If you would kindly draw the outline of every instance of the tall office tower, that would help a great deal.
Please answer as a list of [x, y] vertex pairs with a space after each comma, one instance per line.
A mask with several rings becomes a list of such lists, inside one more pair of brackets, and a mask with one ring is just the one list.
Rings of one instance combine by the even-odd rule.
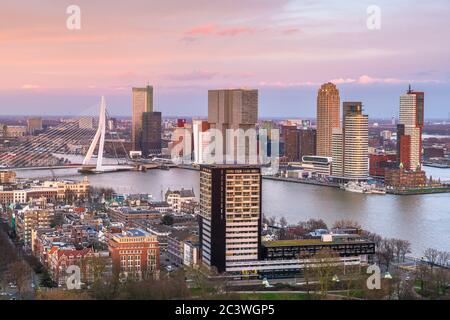
[[318, 92], [317, 101], [317, 155], [330, 157], [332, 154], [332, 134], [334, 128], [340, 128], [340, 100], [339, 91], [333, 83], [327, 83], [322, 85]]
[[142, 150], [143, 154], [147, 155], [157, 155], [161, 154], [162, 142], [162, 123], [162, 117], [161, 112], [144, 112], [142, 115], [143, 122], [142, 125]]
[[202, 165], [200, 169], [200, 203], [199, 226], [199, 238], [201, 247], [203, 263], [207, 266], [216, 268], [220, 272], [224, 272], [229, 268], [238, 266], [244, 263], [257, 260], [261, 257], [261, 225], [262, 221], [261, 212], [261, 172], [259, 166], [241, 165], [225, 165]]
[[344, 149], [344, 177], [353, 180], [363, 180], [367, 179], [369, 174], [368, 161], [368, 116], [362, 113], [362, 102], [344, 102], [343, 107], [344, 113], [343, 117]]
[[42, 122], [42, 118], [29, 118], [28, 120], [27, 118], [28, 132], [29, 134], [34, 135], [37, 131], [41, 131], [43, 129]]
[[194, 151], [194, 162], [198, 164], [203, 164], [205, 160], [204, 157], [204, 153], [209, 143], [209, 135], [208, 131], [210, 127], [208, 122], [203, 120], [193, 120], [193, 129]]
[[332, 172], [333, 176], [340, 177], [350, 180], [366, 180], [369, 172], [368, 163], [368, 116], [362, 114], [362, 102], [344, 102], [343, 107], [343, 129], [335, 128], [333, 131], [332, 155], [333, 159]]
[[[403, 165], [406, 169], [415, 170], [420, 170], [422, 158], [422, 131], [424, 124], [424, 92], [416, 92], [412, 90], [410, 85], [406, 94], [401, 95], [400, 100], [400, 105], [399, 126], [398, 131], [402, 134], [398, 139], [398, 151], [406, 150], [409, 149], [409, 158], [409, 164], [405, 163]], [[400, 153], [398, 155], [399, 159], [406, 159], [408, 156]], [[409, 143], [407, 138], [403, 138], [403, 144], [409, 144], [409, 147], [406, 145], [402, 145], [402, 140], [401, 136], [409, 136]]]
[[304, 157], [302, 156], [307, 156], [316, 155], [316, 144], [317, 132], [315, 129], [307, 128], [308, 129], [303, 129], [299, 131], [299, 156], [300, 160]]
[[405, 124], [398, 124], [397, 127], [397, 165], [403, 168], [408, 171], [411, 170], [411, 136], [405, 134]]
[[132, 145], [135, 151], [142, 151], [142, 135], [143, 113], [146, 112], [153, 112], [153, 86], [147, 86], [143, 88], [132, 88]]
[[[258, 90], [252, 89], [224, 89], [222, 90], [209, 90], [208, 95], [208, 121], [212, 129], [216, 129], [221, 131], [223, 136], [223, 145], [224, 155], [227, 152], [226, 147], [227, 145], [226, 130], [231, 129], [235, 130], [242, 129], [245, 131], [249, 129], [255, 129], [258, 118]], [[238, 155], [245, 155], [246, 159], [249, 154], [249, 149], [247, 144], [238, 150], [236, 139], [235, 138], [234, 149], [229, 151], [236, 161]]]
[[332, 175], [336, 177], [344, 177], [344, 171], [343, 167], [344, 163], [343, 146], [344, 146], [343, 141], [344, 141], [342, 128], [334, 128], [332, 134]]
[[282, 129], [284, 141], [284, 155], [289, 162], [297, 162], [301, 160], [300, 156], [299, 133], [300, 129], [295, 126], [283, 126]]

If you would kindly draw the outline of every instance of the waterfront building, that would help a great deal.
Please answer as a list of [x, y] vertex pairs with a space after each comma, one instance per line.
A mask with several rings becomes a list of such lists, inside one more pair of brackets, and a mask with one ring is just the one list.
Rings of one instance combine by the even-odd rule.
[[161, 138], [162, 130], [162, 125], [161, 127], [162, 120], [162, 116], [161, 112], [144, 112], [142, 115], [142, 141], [141, 150], [144, 155], [157, 155], [161, 154], [162, 144], [162, 136]]
[[[406, 94], [400, 95], [400, 107], [399, 122], [397, 134], [398, 148], [398, 155], [399, 165], [401, 162], [406, 170], [418, 170], [420, 171], [422, 159], [422, 131], [424, 124], [424, 92], [417, 92], [412, 90], [410, 86]], [[409, 136], [409, 138], [401, 138], [404, 136]]]
[[120, 271], [121, 277], [130, 277], [136, 279], [142, 279], [159, 276], [160, 260], [160, 248], [156, 236], [151, 235], [148, 233], [139, 229], [130, 229], [118, 234], [112, 234], [108, 244], [110, 255], [112, 259], [113, 267], [116, 271]]
[[334, 128], [340, 128], [340, 99], [339, 92], [334, 83], [327, 83], [322, 85], [318, 92], [317, 99], [317, 155], [329, 157], [332, 156], [332, 136]]
[[368, 116], [362, 113], [362, 102], [344, 102], [343, 107], [343, 125], [342, 129], [334, 129], [333, 134], [333, 176], [337, 177], [341, 177], [347, 180], [366, 180], [369, 174], [368, 159]]
[[284, 141], [284, 156], [288, 162], [296, 162], [301, 161], [303, 156], [312, 155], [316, 155], [316, 130], [309, 128], [300, 128], [296, 126], [282, 126], [282, 133]]
[[282, 130], [284, 141], [284, 156], [288, 162], [295, 162], [300, 161], [300, 157], [299, 152], [300, 154], [299, 139], [299, 129], [295, 126], [282, 126]]
[[342, 128], [334, 128], [332, 134], [332, 175], [336, 177], [344, 177], [344, 167], [343, 169], [344, 161], [344, 149], [343, 151], [344, 141], [343, 132]]
[[332, 162], [332, 157], [308, 156], [303, 156], [302, 159], [301, 166], [304, 172], [308, 173], [308, 177], [316, 177], [323, 178], [331, 176]]
[[387, 169], [385, 175], [385, 186], [392, 187], [396, 189], [412, 189], [421, 188], [425, 187], [427, 183], [426, 174], [424, 171], [420, 170], [413, 171], [407, 170], [400, 165], [400, 168], [392, 169]]
[[445, 158], [445, 147], [442, 145], [434, 145], [432, 146], [424, 147], [424, 152], [423, 156], [424, 160], [429, 160], [432, 158]]
[[12, 171], [0, 171], [0, 184], [14, 184], [16, 181], [16, 172]]
[[200, 195], [199, 238], [202, 254], [202, 262], [209, 267], [215, 267], [220, 272], [226, 271], [234, 263], [254, 261], [258, 260], [260, 256], [261, 236], [261, 171], [259, 167], [246, 165], [201, 165], [200, 170]]
[[[223, 141], [223, 145], [224, 163], [226, 160], [225, 155], [227, 152], [227, 145], [232, 143], [232, 141], [227, 141], [226, 133], [228, 129], [237, 130], [241, 129], [245, 132], [249, 129], [255, 129], [258, 118], [258, 90], [252, 89], [225, 89], [221, 90], [208, 90], [208, 121], [212, 129], [217, 129], [222, 133]], [[239, 151], [237, 142], [235, 140], [233, 150], [229, 150], [229, 155], [234, 155], [235, 161], [238, 155], [245, 155], [247, 164], [250, 150], [249, 144], [241, 145]]]
[[385, 176], [386, 169], [391, 169], [396, 167], [397, 165], [397, 155], [395, 154], [370, 154], [369, 157], [369, 172], [372, 177], [384, 178]]
[[301, 160], [304, 156], [310, 156], [315, 155], [317, 154], [316, 149], [317, 129], [307, 128], [305, 129], [301, 129], [299, 132], [299, 156]]
[[153, 86], [147, 86], [142, 88], [132, 88], [132, 146], [134, 151], [142, 151], [143, 123], [143, 114], [146, 112], [153, 112]]

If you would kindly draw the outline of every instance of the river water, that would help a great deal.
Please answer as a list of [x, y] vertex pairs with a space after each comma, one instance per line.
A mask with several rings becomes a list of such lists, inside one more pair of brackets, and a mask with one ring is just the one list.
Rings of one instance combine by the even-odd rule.
[[[366, 229], [386, 237], [393, 237], [408, 240], [412, 243], [413, 255], [422, 256], [425, 249], [431, 247], [440, 250], [450, 251], [450, 194], [415, 195], [411, 196], [377, 195], [373, 194], [369, 195], [352, 193], [333, 188], [268, 180], [263, 180], [263, 213], [267, 216], [285, 217], [290, 223], [294, 223], [312, 218], [321, 218], [331, 226], [334, 221], [341, 219], [349, 219], [356, 220]], [[199, 193], [199, 172], [185, 169], [171, 169], [170, 171], [158, 170], [152, 170], [145, 172], [121, 172], [88, 176], [92, 185], [102, 187], [112, 187], [119, 193], [151, 193], [155, 199], [160, 199], [162, 192], [170, 188], [193, 188], [197, 197]], [[425, 168], [428, 175], [450, 181], [450, 169]], [[51, 171], [18, 171], [18, 177], [39, 177], [52, 176]], [[56, 176], [65, 176], [72, 175], [71, 179], [82, 179], [83, 175], [79, 174], [73, 169], [53, 170]]]

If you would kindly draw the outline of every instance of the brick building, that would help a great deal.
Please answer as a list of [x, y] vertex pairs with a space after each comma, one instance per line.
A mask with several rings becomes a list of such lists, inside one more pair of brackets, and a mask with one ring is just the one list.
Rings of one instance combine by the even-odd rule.
[[386, 170], [385, 178], [385, 182], [386, 186], [397, 188], [403, 188], [405, 189], [422, 187], [426, 185], [426, 175], [424, 171], [408, 171], [403, 168], [397, 169], [390, 169]]
[[151, 276], [156, 277], [159, 275], [160, 261], [160, 248], [156, 237], [144, 231], [137, 229], [130, 229], [118, 234], [112, 235], [109, 241], [109, 250], [113, 265], [113, 268], [116, 272], [119, 271], [122, 277], [129, 277], [137, 279], [147, 278]]

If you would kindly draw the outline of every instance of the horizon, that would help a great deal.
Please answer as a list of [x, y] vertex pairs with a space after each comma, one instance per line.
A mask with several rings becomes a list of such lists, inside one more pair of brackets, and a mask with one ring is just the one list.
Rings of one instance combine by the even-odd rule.
[[[72, 3], [64, 0], [57, 3], [48, 0], [30, 4], [20, 0], [3, 5], [0, 38], [4, 48], [0, 53], [3, 75], [0, 85], [0, 115], [28, 115], [76, 114], [105, 94], [112, 113], [118, 116], [131, 115], [131, 87], [154, 85], [155, 109], [167, 116], [207, 114], [207, 89], [227, 87], [248, 87], [260, 90], [259, 109], [261, 117], [315, 117], [315, 101], [320, 84], [330, 81], [337, 85], [343, 101], [362, 101], [370, 118], [390, 117], [398, 115], [399, 96], [406, 91], [409, 83], [416, 90], [425, 92], [425, 114], [428, 119], [447, 119], [450, 108], [450, 44], [440, 38], [441, 31], [450, 27], [450, 9], [444, 0], [426, 3], [417, 0], [393, 4], [387, 0], [378, 1], [380, 12], [380, 28], [368, 28], [370, 1], [353, 1], [337, 4], [330, 1], [303, 1], [289, 0], [265, 1], [247, 0], [237, 5], [218, 1], [202, 1], [192, 4], [170, 0], [162, 3], [134, 0], [130, 4], [108, 3], [107, 9], [100, 3], [79, 0], [81, 29], [69, 30], [65, 21], [71, 16], [65, 12]], [[416, 23], [420, 15], [421, 24]]]

